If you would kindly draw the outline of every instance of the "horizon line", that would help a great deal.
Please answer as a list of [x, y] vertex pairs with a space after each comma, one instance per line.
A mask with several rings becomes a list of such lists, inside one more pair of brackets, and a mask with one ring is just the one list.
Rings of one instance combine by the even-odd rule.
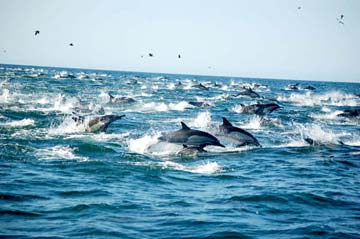
[[360, 82], [344, 81], [319, 80], [304, 80], [284, 78], [274, 78], [258, 77], [236, 76], [213, 75], [197, 74], [181, 73], [177, 73], [155, 72], [137, 71], [121, 70], [113, 70], [115, 69], [109, 70], [110, 69], [93, 68], [69, 67], [59, 66], [38, 65], [18, 64], [4, 63], [0, 63], [0, 65], [4, 65], [28, 67], [39, 67], [54, 68], [65, 69], [86, 70], [106, 71], [121, 72], [128, 72], [154, 74], [178, 75], [190, 76], [211, 77], [215, 77], [236, 78], [252, 79], [267, 80], [271, 80], [292, 81], [299, 81], [318, 82], [322, 82], [343, 83], [349, 83], [360, 84]]

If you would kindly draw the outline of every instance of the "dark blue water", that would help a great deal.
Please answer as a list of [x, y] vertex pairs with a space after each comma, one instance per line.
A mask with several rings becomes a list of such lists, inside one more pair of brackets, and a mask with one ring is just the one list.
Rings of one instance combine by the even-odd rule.
[[[360, 84], [299, 81], [299, 90], [291, 90], [286, 87], [293, 81], [142, 73], [32, 67], [0, 65], [0, 236], [66, 238], [249, 238], [360, 238], [360, 135], [359, 118], [345, 118], [337, 115], [347, 109], [360, 106]], [[181, 120], [192, 128], [212, 133], [222, 122], [221, 117], [227, 117], [234, 125], [247, 130], [257, 138], [262, 147], [247, 146], [239, 148], [227, 143], [225, 148], [210, 146], [204, 152], [188, 155], [178, 154], [182, 146], [160, 143], [157, 138], [163, 133], [179, 129]], [[83, 124], [78, 124], [72, 120], [72, 112], [90, 118], [100, 114], [125, 114], [126, 117], [111, 124], [106, 133], [87, 133]], [[247, 105], [258, 102], [276, 102], [282, 107], [262, 118], [253, 114], [241, 114], [241, 104]], [[265, 99], [254, 99], [246, 96], [232, 97], [242, 86], [251, 87]], [[109, 103], [109, 94], [132, 97], [136, 103]], [[203, 108], [190, 106], [189, 101], [205, 101], [211, 106]], [[201, 82], [210, 88], [206, 91], [191, 87]], [[317, 145], [309, 145], [305, 140], [308, 136], [316, 141]], [[312, 91], [303, 89], [309, 85], [316, 88]]]

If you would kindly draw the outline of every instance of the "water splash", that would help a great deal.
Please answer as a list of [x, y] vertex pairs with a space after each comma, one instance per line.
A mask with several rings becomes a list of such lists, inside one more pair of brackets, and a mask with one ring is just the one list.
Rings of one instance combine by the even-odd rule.
[[158, 132], [158, 134], [152, 135], [145, 135], [137, 139], [129, 139], [128, 143], [128, 147], [130, 151], [141, 154], [144, 154], [149, 153], [148, 150], [150, 146], [156, 144], [160, 135]]
[[205, 112], [200, 112], [197, 116], [196, 118], [189, 122], [189, 126], [197, 128], [206, 129], [210, 126], [211, 122], [211, 113], [207, 111]]

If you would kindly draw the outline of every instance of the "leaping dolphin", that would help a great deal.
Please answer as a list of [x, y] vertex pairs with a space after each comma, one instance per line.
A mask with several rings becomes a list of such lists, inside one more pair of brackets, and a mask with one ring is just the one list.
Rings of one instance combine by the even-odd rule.
[[171, 143], [185, 145], [190, 148], [196, 148], [196, 149], [201, 151], [207, 146], [212, 145], [216, 146], [225, 147], [226, 146], [222, 145], [216, 137], [208, 133], [203, 131], [190, 129], [184, 122], [181, 122], [182, 127], [181, 129], [176, 131], [159, 137], [160, 142], [161, 141], [165, 141]]
[[237, 148], [238, 147], [244, 146], [248, 145], [261, 146], [257, 139], [255, 137], [245, 130], [234, 126], [224, 117], [223, 118], [223, 124], [219, 126], [219, 132], [217, 135], [218, 137], [235, 144]]
[[258, 115], [263, 116], [272, 112], [280, 108], [281, 107], [277, 104], [273, 103], [266, 104], [256, 103], [257, 104], [247, 105], [248, 106], [241, 104], [242, 108], [242, 113], [253, 113]]
[[193, 87], [191, 88], [195, 88], [203, 90], [208, 90], [208, 88], [201, 83], [200, 83], [196, 85], [191, 86]]
[[[95, 133], [102, 132], [106, 132], [107, 129], [111, 123], [124, 117], [126, 116], [124, 115], [103, 115], [105, 116], [100, 116], [90, 120], [87, 124], [86, 127], [85, 131], [88, 132]], [[83, 116], [73, 116], [72, 119], [78, 124], [84, 123], [85, 119], [85, 117]]]
[[134, 103], [137, 101], [134, 99], [129, 97], [121, 96], [120, 97], [116, 96], [116, 97], [109, 93], [108, 92], [109, 98], [109, 103], [113, 103], [126, 104]]
[[241, 95], [244, 96], [248, 96], [252, 98], [261, 98], [261, 96], [250, 88], [247, 88], [243, 87], [240, 92], [239, 92], [235, 95], [232, 96], [237, 97]]
[[107, 115], [103, 116], [97, 117], [89, 121], [88, 124], [86, 131], [89, 132], [95, 133], [100, 132], [105, 132], [110, 124], [113, 122], [122, 118], [126, 116], [124, 115]]

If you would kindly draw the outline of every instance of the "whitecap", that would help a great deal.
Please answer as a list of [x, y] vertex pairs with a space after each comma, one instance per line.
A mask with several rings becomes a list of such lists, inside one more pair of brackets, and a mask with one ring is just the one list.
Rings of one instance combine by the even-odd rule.
[[24, 120], [19, 120], [8, 122], [1, 124], [1, 125], [9, 127], [20, 127], [31, 126], [35, 125], [35, 121], [32, 119], [22, 119]]
[[335, 112], [323, 111], [327, 113], [325, 114], [321, 114], [311, 113], [309, 116], [315, 119], [323, 119], [327, 120], [326, 119], [330, 120], [338, 118], [338, 114], [342, 113], [342, 111], [333, 111]]
[[134, 163], [135, 165], [146, 166], [154, 166], [154, 165], [162, 168], [163, 169], [169, 169], [188, 172], [200, 174], [212, 174], [216, 173], [221, 172], [221, 168], [219, 164], [216, 162], [203, 162], [198, 165], [192, 166], [186, 166], [182, 164], [176, 162], [170, 161], [165, 161], [163, 162], [140, 162]]
[[0, 103], [8, 103], [10, 98], [10, 94], [8, 89], [3, 89], [2, 94], [0, 96]]
[[78, 156], [74, 154], [75, 149], [72, 148], [68, 146], [56, 146], [47, 148], [43, 149], [40, 149], [36, 150], [35, 154], [37, 158], [45, 160], [63, 159], [76, 160], [86, 161], [89, 159], [86, 157]]
[[289, 96], [281, 96], [277, 97], [277, 100], [282, 101], [292, 102], [299, 106], [313, 106], [317, 105], [322, 106], [324, 105], [329, 106], [357, 106], [357, 99], [353, 97], [355, 96], [352, 94], [347, 94], [342, 92], [336, 91], [327, 92], [322, 94], [314, 94], [313, 92], [309, 91], [304, 94], [300, 93], [293, 93]]
[[243, 124], [242, 127], [248, 129], [254, 129], [258, 130], [262, 128], [262, 117], [255, 115], [250, 118], [248, 123]]
[[314, 124], [308, 124], [304, 125], [300, 124], [295, 124], [295, 128], [296, 126], [302, 139], [309, 138], [310, 138], [316, 142], [318, 142], [321, 144], [339, 144], [339, 136], [340, 136], [344, 135], [342, 133], [338, 133], [338, 134], [335, 133], [329, 129], [323, 129], [320, 125]]
[[222, 169], [221, 168], [218, 163], [214, 162], [208, 162], [199, 164], [201, 165], [191, 166], [186, 166], [179, 163], [174, 162], [170, 161], [164, 161], [166, 162], [162, 162], [161, 164], [163, 168], [169, 168], [181, 171], [192, 172], [190, 173], [207, 174], [213, 174], [220, 171]]

